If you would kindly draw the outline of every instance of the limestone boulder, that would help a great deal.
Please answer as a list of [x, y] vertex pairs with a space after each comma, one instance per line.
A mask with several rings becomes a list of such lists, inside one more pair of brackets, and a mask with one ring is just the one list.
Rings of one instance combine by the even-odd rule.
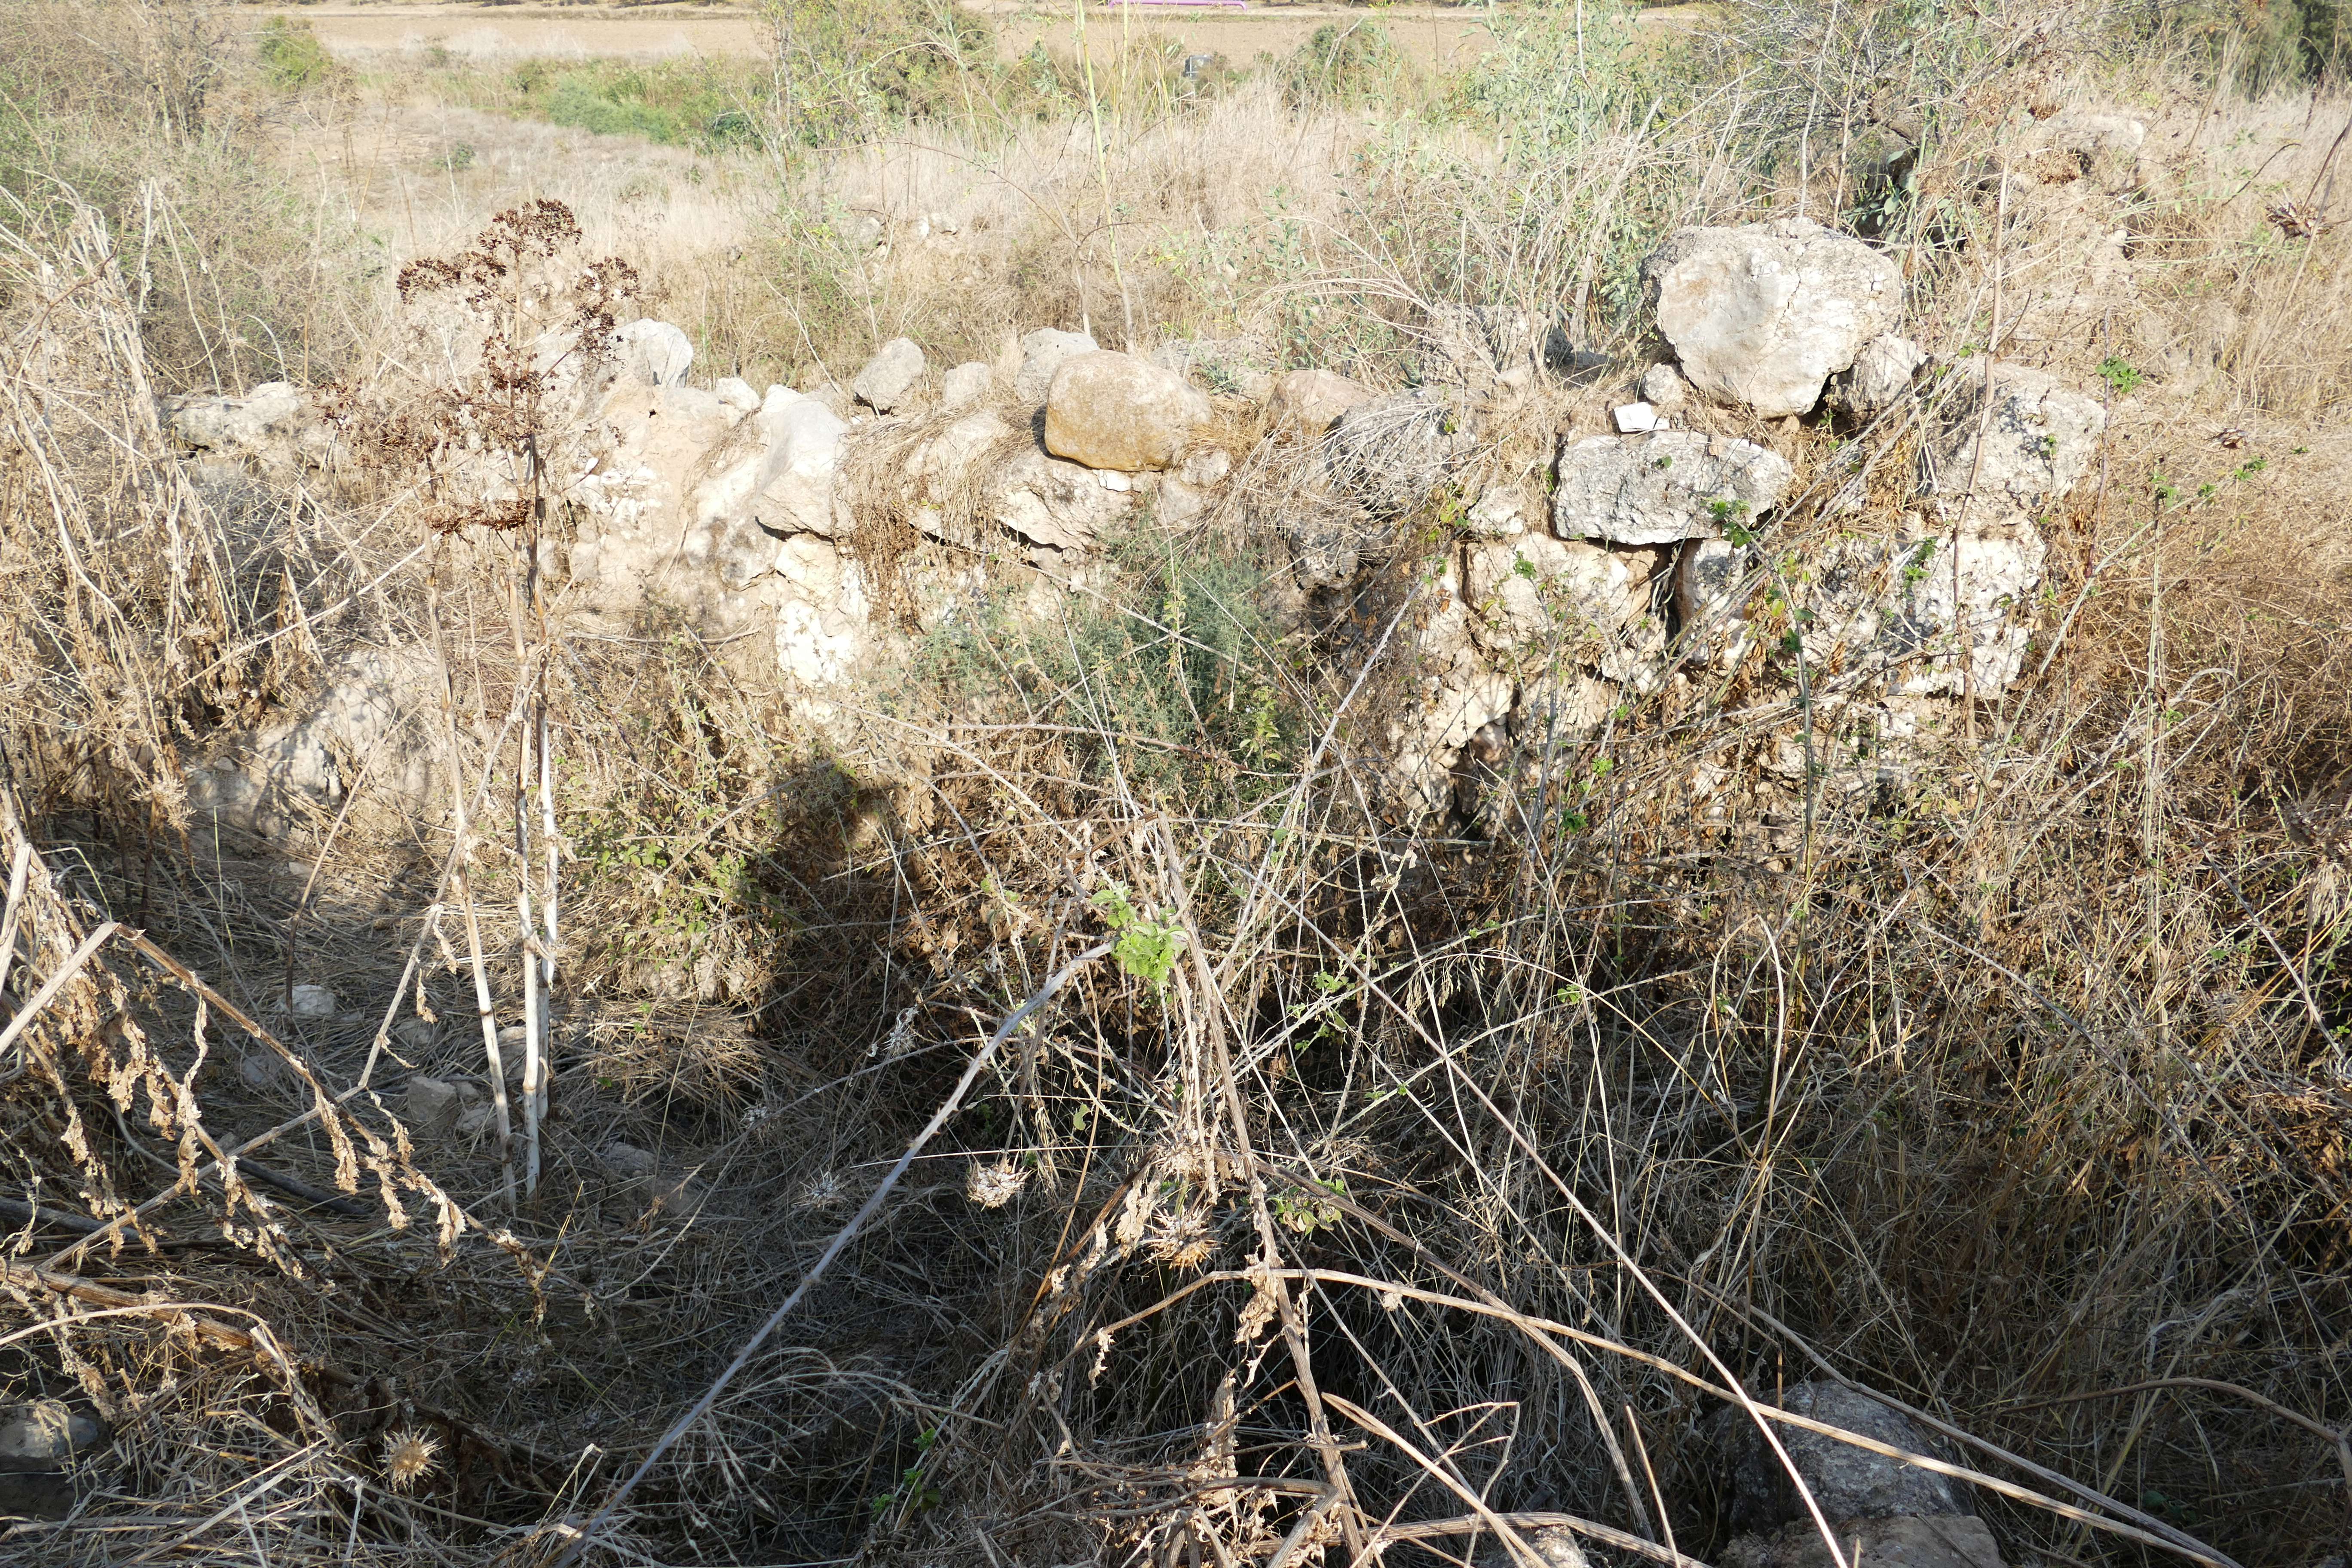
[[1014, 377], [1014, 393], [1024, 405], [1034, 407], [1046, 401], [1055, 374], [1064, 361], [1098, 351], [1099, 346], [1090, 334], [1040, 328], [1020, 338], [1018, 347], [1018, 368]]
[[1529, 533], [1472, 543], [1465, 552], [1468, 603], [1474, 637], [1491, 652], [1501, 653], [1532, 645], [1540, 648], [1592, 638], [1610, 639], [1651, 613], [1653, 590], [1666, 558], [1664, 551], [1621, 548]]
[[1997, 696], [2019, 679], [2032, 638], [2035, 591], [2042, 580], [2047, 546], [2030, 518], [2014, 512], [2000, 520], [1936, 530], [1916, 516], [1892, 538], [1846, 541], [1816, 557], [1808, 572], [1787, 585], [1793, 604], [1810, 616], [1801, 642], [1804, 657], [1823, 668], [1816, 681], [1831, 687], [1872, 684], [1901, 696]]
[[1870, 340], [1857, 355], [1852, 366], [1832, 378], [1827, 395], [1832, 408], [1856, 421], [1867, 421], [1891, 407], [1909, 393], [1914, 374], [1925, 360], [1925, 353], [1912, 340], [1890, 332]]
[[849, 679], [865, 652], [871, 606], [860, 568], [832, 542], [814, 534], [796, 534], [778, 547], [774, 563], [782, 595], [776, 615], [776, 655], [780, 671], [805, 687], [834, 686]]
[[268, 837], [278, 837], [314, 812], [334, 813], [364, 774], [369, 798], [393, 809], [422, 811], [433, 794], [435, 747], [429, 721], [437, 710], [436, 665], [428, 650], [414, 644], [359, 649], [336, 661], [312, 696], [289, 711], [280, 711], [236, 745], [191, 771], [188, 781], [190, 804], [233, 826]]
[[1642, 277], [1654, 298], [1658, 326], [1679, 357], [1682, 373], [1703, 395], [1771, 417], [1806, 413], [1818, 403], [1827, 377], [1852, 365], [1864, 342], [1896, 327], [1902, 305], [1902, 279], [1898, 264], [1862, 242], [1801, 218], [1738, 227], [1694, 227], [1679, 230], [1642, 263]]
[[1078, 464], [1058, 460], [1031, 447], [1006, 462], [988, 478], [981, 514], [1033, 545], [1059, 552], [1084, 552], [1091, 547], [1099, 531], [1129, 510], [1136, 494], [1132, 488], [1115, 489], [1104, 483], [1105, 475]]
[[651, 319], [641, 319], [616, 329], [614, 335], [614, 356], [624, 375], [646, 386], [682, 385], [694, 358], [693, 343], [684, 331], [673, 324]]
[[1559, 453], [1552, 505], [1552, 531], [1562, 539], [1594, 539], [1624, 545], [1647, 545], [1719, 536], [1728, 523], [1751, 528], [1780, 501], [1794, 476], [1790, 464], [1769, 450], [1747, 441], [1685, 431], [1655, 431], [1645, 434], [1569, 439]]
[[[1870, 1568], [2006, 1568], [1996, 1542], [1980, 1518], [1945, 1515], [1902, 1517], [1832, 1521], [1847, 1563], [1859, 1562]], [[1719, 1559], [1723, 1568], [1834, 1568], [1835, 1562], [1811, 1520], [1786, 1525], [1769, 1535], [1745, 1535], [1729, 1543]]]
[[[1963, 1486], [1948, 1477], [1813, 1432], [1780, 1424], [1775, 1433], [1823, 1516], [1833, 1521], [1973, 1515], [1973, 1506]], [[1811, 1518], [1783, 1466], [1744, 1410], [1728, 1406], [1715, 1415], [1717, 1459], [1729, 1492], [1728, 1521], [1738, 1530], [1765, 1531]], [[1939, 1446], [1903, 1414], [1864, 1394], [1826, 1381], [1796, 1384], [1784, 1391], [1782, 1408], [1913, 1453], [1946, 1458]]]
[[1051, 455], [1094, 468], [1131, 472], [1163, 469], [1178, 464], [1193, 435], [1213, 414], [1208, 398], [1175, 373], [1129, 354], [1098, 351], [1068, 357], [1055, 370], [1047, 394], [1044, 444]]
[[2095, 465], [2106, 418], [2101, 403], [2046, 373], [2022, 366], [1997, 363], [1993, 366], [1990, 418], [1985, 416], [1984, 371], [1980, 365], [1960, 367], [1963, 384], [1945, 404], [1946, 432], [1926, 457], [1922, 488], [1941, 513], [1965, 513], [1964, 522], [1988, 523], [2067, 495]]
[[290, 447], [313, 417], [309, 395], [290, 383], [275, 382], [259, 384], [242, 395], [202, 395], [164, 400], [162, 408], [168, 431], [183, 445], [198, 451], [267, 458], [275, 447]]
[[1350, 378], [1320, 369], [1292, 370], [1275, 379], [1267, 405], [1268, 426], [1276, 435], [1311, 441], [1326, 435], [1344, 413], [1376, 397], [1374, 390]]
[[1427, 812], [1444, 809], [1452, 797], [1452, 772], [1473, 737], [1508, 717], [1513, 706], [1515, 681], [1487, 662], [1475, 644], [1468, 608], [1450, 574], [1431, 590], [1436, 600], [1409, 657], [1405, 700], [1390, 725], [1399, 784], [1407, 803]]
[[950, 409], [967, 407], [985, 401], [994, 388], [994, 373], [989, 364], [980, 362], [971, 362], [952, 367], [941, 378], [940, 406]]
[[899, 337], [887, 341], [853, 379], [850, 391], [862, 403], [880, 413], [891, 413], [904, 405], [927, 370], [927, 360], [920, 347], [909, 339]]

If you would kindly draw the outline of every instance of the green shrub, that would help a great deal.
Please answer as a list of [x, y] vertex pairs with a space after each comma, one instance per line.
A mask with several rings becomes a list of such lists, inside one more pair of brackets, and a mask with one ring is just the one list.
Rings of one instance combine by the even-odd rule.
[[1328, 23], [1320, 27], [1281, 65], [1285, 96], [1295, 105], [1329, 104], [1349, 106], [1393, 100], [1410, 79], [1410, 64], [1385, 27], [1376, 21], [1351, 21]]
[[308, 21], [274, 16], [264, 24], [257, 47], [267, 80], [282, 90], [300, 90], [322, 85], [333, 79], [339, 68]]

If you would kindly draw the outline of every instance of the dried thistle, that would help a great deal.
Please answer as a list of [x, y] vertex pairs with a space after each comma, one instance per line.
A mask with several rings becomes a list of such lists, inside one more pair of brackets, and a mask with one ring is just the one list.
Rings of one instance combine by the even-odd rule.
[[971, 1168], [966, 1184], [966, 1196], [971, 1203], [991, 1210], [1003, 1207], [1024, 1189], [1030, 1173], [1007, 1157], [986, 1165], [976, 1163]]
[[393, 1432], [386, 1439], [384, 1465], [388, 1479], [395, 1490], [406, 1491], [425, 1477], [435, 1467], [440, 1445], [437, 1439], [416, 1428], [410, 1427]]

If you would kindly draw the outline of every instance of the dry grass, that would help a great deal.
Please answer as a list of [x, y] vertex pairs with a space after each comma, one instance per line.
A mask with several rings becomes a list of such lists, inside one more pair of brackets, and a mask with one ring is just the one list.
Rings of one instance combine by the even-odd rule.
[[[1670, 224], [1852, 207], [1843, 149], [1891, 91], [1935, 87], [1952, 107], [1915, 202], [1893, 213], [1927, 342], [1980, 342], [2001, 268], [2003, 354], [2116, 383], [2100, 474], [2056, 515], [2031, 682], [1890, 769], [1826, 706], [1801, 726], [1821, 766], [1786, 766], [1790, 694], [1767, 637], [1732, 670], [1694, 667], [1590, 738], [1523, 731], [1435, 823], [1400, 810], [1381, 759], [1444, 513], [1404, 518], [1387, 569], [1302, 619], [1277, 547], [1238, 508], [1182, 538], [1121, 540], [1077, 591], [1001, 584], [1052, 616], [924, 605], [900, 682], [812, 722], [678, 624], [557, 626], [544, 675], [509, 634], [506, 543], [454, 538], [428, 596], [400, 485], [357, 472], [197, 490], [168, 455], [141, 376], [261, 378], [183, 350], [203, 310], [138, 311], [132, 228], [65, 197], [0, 222], [0, 581], [7, 855], [31, 847], [1, 993], [12, 1016], [111, 920], [202, 979], [110, 932], [0, 1061], [7, 1192], [40, 1205], [12, 1257], [0, 1394], [79, 1391], [121, 1435], [78, 1479], [79, 1519], [8, 1527], [25, 1561], [551, 1562], [803, 1276], [1008, 1014], [1098, 940], [1127, 937], [1006, 1045], [872, 1225], [604, 1527], [600, 1561], [1269, 1562], [1283, 1542], [1471, 1553], [1470, 1513], [1580, 1516], [1710, 1559], [1724, 1545], [1706, 1429], [1732, 1379], [1762, 1403], [1817, 1370], [1855, 1378], [1951, 1425], [2011, 1561], [2149, 1560], [2182, 1544], [2252, 1564], [2302, 1563], [2339, 1539], [2344, 1500], [2331, 1447], [2272, 1406], [2342, 1428], [2352, 674], [2347, 661], [2345, 230], [2289, 243], [2266, 213], [2326, 189], [2346, 102], [2310, 88], [2260, 99], [2038, 13], [1825, 44], [1821, 9], [1748, 17], [1737, 92], [1698, 56], [1615, 55], [1586, 76], [1538, 70], [1563, 35], [1532, 31], [1469, 98], [1398, 116], [1288, 105], [1272, 81], [1026, 124], [896, 122], [788, 158], [712, 158], [424, 105], [312, 94], [248, 121], [318, 220], [382, 234], [376, 267], [444, 251], [520, 197], [558, 196], [656, 285], [716, 368], [838, 377], [873, 341], [910, 331], [943, 359], [992, 356], [1008, 331], [1085, 321], [1113, 342], [1214, 335], [1255, 368], [1321, 362], [1381, 380], [1454, 375], [1453, 305], [1501, 303], [1604, 347], [1638, 342], [1633, 263]], [[504, 823], [508, 716], [543, 681], [556, 745], [567, 931], [541, 1192], [507, 1211], [493, 1134], [409, 1142], [407, 1078], [480, 1072], [446, 808]], [[451, 637], [455, 732], [422, 797], [367, 787], [267, 841], [212, 828], [176, 792], [187, 765], [304, 702], [348, 654], [423, 644], [433, 616]], [[1997, 199], [1982, 174], [2044, 100], [2144, 118], [2142, 157]], [[399, 384], [396, 324], [366, 293], [287, 300], [364, 388]], [[512, 845], [484, 826], [469, 878], [500, 1018], [523, 989]], [[1629, 378], [1496, 409], [1484, 461], [1516, 468]], [[1822, 473], [1839, 432], [1740, 427]], [[337, 991], [335, 1017], [275, 1013], [290, 980]], [[74, 1234], [155, 1199], [120, 1249]], [[1265, 458], [1236, 488], [1279, 510], [1286, 476]], [[187, 1173], [271, 1130], [225, 1186]], [[1792, 544], [1852, 525], [1798, 509]]]

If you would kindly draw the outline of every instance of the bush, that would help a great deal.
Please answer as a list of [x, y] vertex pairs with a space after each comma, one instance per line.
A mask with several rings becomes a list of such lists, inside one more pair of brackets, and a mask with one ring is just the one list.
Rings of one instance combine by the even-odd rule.
[[273, 86], [287, 90], [299, 90], [317, 87], [332, 79], [340, 69], [307, 21], [277, 17], [265, 22], [257, 49], [267, 79]]
[[1351, 20], [1323, 25], [1284, 62], [1280, 71], [1286, 99], [1297, 107], [1320, 104], [1350, 106], [1391, 100], [1411, 79], [1411, 66], [1385, 27], [1378, 22]]

